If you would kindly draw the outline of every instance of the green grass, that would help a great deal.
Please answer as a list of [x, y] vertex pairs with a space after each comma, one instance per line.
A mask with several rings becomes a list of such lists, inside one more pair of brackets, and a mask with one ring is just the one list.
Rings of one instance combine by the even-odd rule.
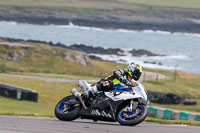
[[57, 102], [62, 98], [70, 94], [69, 90], [73, 87], [77, 87], [75, 83], [62, 83], [48, 82], [37, 80], [18, 78], [6, 76], [0, 76], [0, 82], [1, 82], [18, 86], [35, 90], [39, 93], [38, 103], [28, 101], [12, 99], [0, 96], [0, 114], [8, 114], [25, 115], [44, 116], [53, 116], [54, 114], [53, 115], [54, 108]]
[[[91, 65], [85, 66], [64, 59], [64, 53], [68, 52], [72, 53], [76, 51], [55, 47], [53, 47], [43, 44], [33, 43], [29, 43], [29, 45], [33, 45], [34, 47], [30, 49], [25, 49], [28, 54], [23, 60], [17, 61], [11, 61], [0, 58], [0, 71], [5, 72], [14, 73], [12, 72], [23, 74], [38, 75], [52, 77], [66, 78], [73, 79], [93, 79], [98, 80], [103, 77], [105, 77], [110, 74], [115, 70], [126, 67], [126, 65], [103, 61], [91, 60]], [[151, 81], [147, 81], [143, 82], [146, 89], [152, 91], [166, 93], [171, 92], [176, 94], [180, 96], [191, 97], [198, 99], [200, 98], [200, 75], [187, 73], [178, 71], [177, 76], [176, 83], [174, 80], [174, 71], [163, 70], [145, 69], [143, 70], [161, 73], [171, 78], [169, 80]], [[11, 82], [11, 78], [7, 79], [2, 77], [1, 81], [6, 83], [10, 83], [14, 85], [18, 85], [26, 88], [35, 89], [39, 89], [39, 91], [44, 91], [40, 94], [48, 92], [49, 93], [44, 95], [53, 95], [51, 91], [47, 89], [46, 91], [44, 87], [54, 88], [55, 92], [61, 88], [65, 85], [61, 83], [56, 83], [52, 84], [47, 82], [37, 81], [39, 83], [34, 83], [34, 80], [28, 80], [26, 84], [22, 82], [20, 84], [16, 84], [22, 80], [18, 79], [14, 79], [18, 82]], [[200, 100], [198, 100], [198, 106], [169, 105], [159, 105], [151, 103], [151, 105], [180, 110], [184, 110], [196, 112], [200, 112]], [[23, 49], [17, 48], [9, 49], [1, 45], [0, 46], [0, 52], [2, 53], [17, 52]], [[52, 55], [53, 51], [57, 51], [56, 54]], [[43, 83], [48, 85], [43, 86]], [[6, 40], [0, 40], [1, 42]], [[26, 43], [25, 41], [20, 43]], [[67, 83], [71, 87], [71, 84]], [[44, 100], [46, 98], [41, 98]]]
[[79, 75], [65, 74], [48, 73], [27, 73], [15, 72], [11, 72], [11, 74], [17, 74], [24, 75], [39, 76], [46, 77], [61, 78], [65, 79], [80, 80], [84, 80], [82, 79], [87, 80], [98, 80], [99, 78], [100, 77], [92, 76], [87, 76]]
[[[55, 83], [42, 81], [38, 80], [19, 78], [8, 76], [0, 76], [0, 82], [1, 82], [18, 86], [35, 90], [39, 93], [39, 98], [38, 103], [28, 101], [12, 99], [0, 96], [0, 114], [9, 115], [35, 116], [50, 117], [55, 117], [54, 114], [54, 108], [57, 102], [62, 98], [68, 95], [70, 95], [69, 89], [73, 87], [77, 87], [75, 83]], [[180, 110], [185, 110], [195, 112], [200, 112], [199, 107], [200, 109], [200, 100], [198, 100], [198, 105], [196, 106], [171, 105], [164, 105], [152, 104], [150, 105]], [[165, 124], [178, 124], [195, 125], [199, 126], [200, 122], [183, 121], [165, 120], [157, 119], [148, 117], [145, 121], [148, 122], [153, 122]], [[165, 87], [173, 83], [170, 79], [166, 81], [156, 81], [159, 83], [153, 82], [155, 81], [148, 82], [144, 82], [146, 88], [150, 89], [154, 88], [156, 92], [157, 90], [155, 89], [162, 88], [160, 91]], [[199, 79], [200, 75], [191, 74], [179, 72], [179, 77], [177, 78], [177, 82], [178, 82], [177, 86], [179, 86], [179, 82], [184, 85], [186, 84], [184, 80], [182, 79], [184, 75], [185, 77], [187, 74], [189, 79], [188, 80], [192, 83], [197, 81], [194, 80]], [[34, 72], [34, 75], [39, 75], [51, 77], [70, 77], [70, 75], [54, 74], [35, 74]], [[194, 96], [198, 97], [200, 95], [193, 92], [193, 93], [189, 94], [190, 96]], [[83, 78], [83, 76], [74, 76], [73, 74], [72, 79], [80, 78]], [[184, 94], [182, 90], [180, 88], [178, 94]], [[168, 71], [170, 77], [170, 73], [172, 76], [172, 72]], [[191, 87], [198, 87], [198, 85], [196, 82], [197, 85]], [[94, 77], [85, 77], [89, 79]], [[108, 66], [113, 66], [112, 65], [108, 63], [109, 64]], [[161, 71], [159, 70], [152, 70], [155, 71]], [[104, 66], [107, 66], [105, 62]]]
[[14, 0], [16, 1], [10, 0], [1, 0], [0, 3], [0, 5], [4, 5], [19, 6], [25, 6], [34, 7], [38, 6], [49, 7], [67, 7], [86, 8], [108, 8], [119, 7], [128, 6], [129, 4], [136, 5], [144, 5], [159, 6], [172, 7], [191, 8], [200, 8], [200, 1], [198, 0], [64, 0], [66, 1], [60, 0]]
[[[162, 17], [174, 14], [182, 12], [198, 12], [200, 11], [195, 9], [200, 9], [200, 1], [198, 0], [64, 0], [66, 1], [60, 0], [14, 0], [16, 1], [10, 0], [1, 0], [0, 2], [0, 6], [12, 6], [17, 7], [19, 8], [14, 8], [4, 13], [13, 13], [26, 14], [27, 10], [24, 8], [33, 8], [42, 9], [41, 12], [46, 9], [48, 11], [55, 11], [59, 12], [64, 11], [74, 13], [81, 15], [96, 17], [100, 16], [98, 15], [113, 16], [126, 15], [130, 16], [130, 13], [135, 13], [139, 12], [140, 13], [144, 13], [148, 14], [155, 15]], [[119, 9], [124, 9], [125, 11], [120, 12]], [[127, 13], [128, 10], [134, 12]], [[2, 10], [2, 12], [4, 11], [6, 10]]]
[[142, 4], [154, 6], [161, 6], [174, 7], [189, 8], [200, 8], [200, 1], [198, 0], [119, 0], [120, 2], [124, 2], [132, 4]]
[[[197, 101], [197, 105], [196, 106], [176, 105], [163, 105], [152, 103], [149, 105], [165, 108], [169, 108], [179, 110], [183, 110], [195, 112], [200, 112], [200, 81], [200, 75], [187, 73], [178, 71], [177, 76], [176, 82], [175, 83], [173, 75], [174, 76], [172, 71], [165, 71], [169, 74], [166, 75], [170, 77], [170, 79], [169, 80], [153, 81], [147, 81], [143, 83], [146, 88], [151, 91], [159, 92], [163, 93], [163, 92], [167, 93], [169, 92], [174, 93], [180, 96], [196, 98], [194, 99]], [[164, 72], [160, 72], [163, 74], [164, 74]], [[158, 71], [159, 73], [159, 70]]]
[[[53, 115], [53, 109], [58, 100], [65, 96], [69, 95], [69, 88], [76, 87], [76, 83], [54, 83], [37, 80], [19, 78], [7, 76], [0, 76], [0, 82], [6, 83], [31, 89], [36, 90], [39, 94], [39, 102], [37, 103], [30, 102], [26, 101], [22, 101], [0, 97], [0, 113], [2, 114], [6, 113], [15, 114], [32, 114], [45, 116], [45, 115], [49, 116]], [[195, 88], [190, 88], [191, 90], [195, 90], [197, 91], [192, 91], [189, 93], [185, 93], [188, 91], [183, 88], [178, 86], [184, 86], [187, 84], [185, 80], [181, 81], [181, 77], [180, 75], [178, 79], [177, 77], [177, 84], [170, 80], [154, 81], [143, 82], [144, 85], [148, 90], [160, 92], [167, 92], [171, 91], [181, 96], [187, 95], [188, 96], [192, 97], [199, 98], [200, 94], [198, 86], [192, 86]], [[198, 105], [196, 106], [171, 105], [161, 105], [152, 103], [149, 105], [157, 106], [165, 108], [169, 108], [173, 109], [190, 111], [195, 112], [200, 112], [200, 100], [198, 100]], [[34, 72], [34, 75], [38, 75], [52, 77], [58, 77], [67, 78], [71, 76], [69, 75], [55, 74], [35, 74]], [[200, 75], [188, 74], [191, 75], [188, 80], [192, 83], [193, 81], [197, 84], [195, 80], [196, 78], [198, 79]], [[84, 79], [84, 77], [82, 76], [72, 76], [71, 80], [72, 79]], [[174, 83], [175, 87], [170, 89], [165, 89], [170, 86]], [[93, 77], [86, 77], [86, 79], [93, 79]], [[191, 86], [187, 86], [186, 89], [190, 87]], [[100, 78], [94, 78], [97, 80]], [[183, 72], [178, 72], [181, 73]]]
[[147, 89], [154, 91], [161, 92], [170, 92], [175, 93], [179, 95], [187, 97], [187, 96], [191, 97], [198, 98], [200, 97], [200, 84], [199, 79], [200, 81], [200, 75], [196, 74], [192, 74], [184, 72], [179, 71], [177, 72], [176, 81], [174, 79], [174, 73], [173, 71], [161, 70], [153, 70], [153, 72], [157, 72], [168, 76], [171, 78], [169, 80], [153, 81], [148, 81], [144, 82], [144, 86], [145, 85]]
[[[93, 79], [97, 80], [110, 74], [115, 70], [127, 67], [123, 64], [118, 64], [111, 62], [103, 61], [91, 60], [91, 65], [85, 66], [81, 65], [77, 63], [68, 61], [63, 58], [63, 53], [68, 52], [76, 52], [71, 50], [55, 47], [51, 47], [47, 45], [43, 44], [33, 43], [28, 43], [34, 47], [25, 51], [29, 53], [26, 58], [20, 61], [11, 61], [0, 58], [0, 72], [5, 72], [23, 74], [44, 76], [51, 77], [67, 78], [72, 79]], [[57, 102], [62, 98], [70, 94], [69, 89], [73, 87], [77, 87], [75, 83], [55, 83], [42, 81], [38, 80], [18, 78], [14, 77], [6, 76], [0, 76], [0, 82], [14, 85], [19, 86], [30, 89], [35, 90], [39, 93], [39, 102], [37, 103], [6, 98], [7, 97], [0, 97], [0, 114], [26, 115], [37, 116], [43, 116], [54, 117], [54, 108]], [[171, 78], [168, 80], [152, 81], [148, 81], [142, 82], [147, 90], [166, 93], [171, 92], [176, 94], [180, 96], [192, 97], [197, 99], [197, 106], [170, 105], [160, 105], [152, 103], [149, 105], [156, 106], [166, 108], [196, 112], [200, 113], [200, 75], [196, 74], [187, 73], [178, 71], [176, 81], [174, 81], [174, 72], [167, 70], [161, 70], [143, 68], [146, 71], [161, 73]], [[11, 53], [19, 51], [23, 49], [17, 48], [9, 49], [1, 45], [0, 46], [0, 53], [11, 52]], [[166, 122], [166, 121], [155, 120], [150, 119], [149, 121], [153, 121], [161, 123]], [[52, 55], [53, 51], [57, 51], [56, 54]], [[192, 124], [194, 123], [186, 122], [186, 124]], [[0, 44], [4, 40], [0, 40]], [[26, 43], [25, 41], [20, 43]], [[185, 123], [180, 121], [179, 123]], [[177, 121], [173, 122], [177, 123]]]
[[144, 120], [147, 122], [152, 122], [162, 124], [174, 124], [187, 125], [191, 125], [200, 126], [200, 122], [196, 121], [190, 121], [176, 120], [166, 120], [154, 118], [148, 117]]
[[[55, 8], [72, 8], [89, 9], [111, 9], [116, 7], [116, 6], [120, 7], [124, 6], [123, 2], [122, 4], [110, 1], [98, 1], [92, 0], [94, 1], [75, 0], [64, 0], [66, 1], [60, 0], [15, 0], [17, 1], [9, 0], [1, 0], [0, 3], [0, 5], [6, 6], [10, 6], [27, 7], [38, 7]], [[128, 6], [128, 4], [124, 4], [127, 6]], [[99, 6], [100, 5], [102, 6]]]
[[14, 0], [16, 1], [10, 0], [0, 0], [0, 15], [5, 16], [12, 16], [19, 15], [32, 17], [33, 16], [38, 17], [38, 14], [40, 14], [39, 17], [45, 16], [43, 17], [49, 16], [57, 18], [70, 18], [74, 19], [75, 18], [93, 20], [99, 20], [103, 19], [108, 20], [131, 21], [142, 21], [146, 22], [150, 17], [149, 21], [154, 21], [150, 19], [157, 18], [162, 18], [160, 19], [166, 18], [172, 20], [176, 18], [187, 20], [191, 18], [192, 19], [199, 19], [199, 15], [196, 15], [200, 13], [200, 0], [64, 0], [66, 1], [60, 0]]
[[[103, 64], [99, 61], [91, 60], [91, 64], [86, 65], [82, 65], [79, 63], [65, 59], [65, 53], [73, 55], [71, 56], [78, 54], [77, 51], [61, 48], [57, 47], [49, 46], [45, 44], [35, 43], [29, 43], [27, 44], [34, 46], [31, 48], [26, 49], [20, 48], [9, 48], [3, 45], [0, 45], [0, 51], [3, 55], [7, 55], [10, 53], [18, 53], [18, 55], [22, 51], [26, 54], [25, 58], [22, 59], [18, 61], [16, 60], [5, 59], [5, 57], [1, 55], [0, 56], [0, 72], [16, 72], [37, 73], [49, 73], [75, 75], [88, 76], [99, 77], [106, 76], [107, 74], [112, 72], [112, 71], [115, 67], [114, 63], [110, 62], [106, 63], [111, 65], [107, 70], [106, 66], [100, 65]], [[6, 41], [4, 40], [0, 40], [0, 43]], [[18, 42], [26, 44], [28, 42]]]

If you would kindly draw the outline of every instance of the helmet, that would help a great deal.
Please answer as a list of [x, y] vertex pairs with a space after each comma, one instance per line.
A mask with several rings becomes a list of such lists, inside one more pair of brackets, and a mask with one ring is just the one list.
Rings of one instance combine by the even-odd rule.
[[132, 63], [130, 63], [127, 68], [127, 71], [129, 75], [130, 75], [132, 79], [137, 80], [139, 79], [142, 73], [142, 68], [139, 64], [135, 64], [134, 62]]

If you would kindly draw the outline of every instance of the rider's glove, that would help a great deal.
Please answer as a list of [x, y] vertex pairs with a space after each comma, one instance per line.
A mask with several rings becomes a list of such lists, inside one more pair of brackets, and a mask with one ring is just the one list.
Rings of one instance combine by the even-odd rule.
[[120, 82], [125, 83], [126, 83], [126, 80], [128, 80], [122, 77], [121, 77], [119, 78]]
[[132, 81], [131, 83], [128, 79], [125, 84], [128, 86], [133, 86]]
[[120, 82], [121, 82], [127, 85], [128, 86], [132, 86], [132, 84], [128, 79], [124, 78], [119, 78]]

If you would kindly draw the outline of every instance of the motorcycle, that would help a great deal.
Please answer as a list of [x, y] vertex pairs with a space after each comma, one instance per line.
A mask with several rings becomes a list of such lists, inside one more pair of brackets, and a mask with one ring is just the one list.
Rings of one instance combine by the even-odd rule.
[[[148, 99], [147, 92], [143, 85], [139, 82], [134, 80], [131, 80], [132, 84], [134, 84], [134, 86], [124, 86], [126, 85], [120, 83], [114, 85], [114, 89], [108, 91], [100, 92], [94, 95], [92, 95], [88, 98], [84, 95], [85, 93], [91, 85], [89, 84], [84, 80], [79, 80], [77, 85], [81, 88], [79, 92], [75, 87], [70, 90], [73, 95], [69, 96], [66, 97], [59, 101], [56, 106], [54, 112], [55, 112], [55, 116], [60, 120], [67, 121], [71, 121], [76, 119], [80, 117], [82, 119], [91, 119], [96, 122], [99, 120], [113, 122], [118, 122], [122, 125], [131, 126], [136, 125], [142, 122], [146, 118], [148, 113], [148, 109], [147, 106], [149, 101]], [[80, 93], [83, 92], [82, 94]]]

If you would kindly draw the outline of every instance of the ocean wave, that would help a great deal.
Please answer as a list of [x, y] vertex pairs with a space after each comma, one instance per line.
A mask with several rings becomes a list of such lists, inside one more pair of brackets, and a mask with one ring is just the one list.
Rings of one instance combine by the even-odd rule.
[[18, 23], [14, 21], [0, 21], [0, 23], [3, 23], [8, 24], [8, 23], [12, 25], [17, 25]]
[[146, 58], [149, 58], [157, 60], [191, 60], [190, 56], [186, 55], [169, 55], [165, 56], [151, 56]]
[[[173, 32], [164, 31], [156, 30], [157, 31], [151, 30], [142, 30], [140, 31], [136, 30], [120, 29], [107, 29], [94, 27], [84, 26], [80, 26], [76, 25], [71, 22], [68, 23], [70, 24], [64, 25], [53, 25], [55, 24], [43, 25], [44, 26], [53, 26], [61, 28], [74, 28], [86, 30], [104, 31], [113, 32], [119, 32], [123, 33], [121, 32], [125, 33], [123, 32], [134, 33], [148, 33], [153, 34], [157, 33], [155, 34], [170, 35], [179, 35], [177, 36], [182, 35], [191, 36], [191, 35], [196, 37], [200, 37], [200, 34], [196, 33], [189, 33], [175, 32], [171, 33]], [[20, 23], [13, 21], [0, 21], [0, 23], [7, 23], [5, 24], [10, 23], [12, 25], [16, 25], [20, 24]], [[24, 23], [22, 24], [33, 25], [39, 25], [37, 24], [32, 24]]]
[[172, 34], [175, 35], [180, 35], [191, 36], [191, 35], [196, 37], [200, 37], [200, 34], [198, 33], [186, 33], [176, 32]]
[[55, 25], [56, 27], [63, 28], [74, 28], [86, 30], [92, 30], [99, 31], [108, 30], [106, 29], [93, 27], [84, 26], [80, 26], [76, 25], [71, 22], [70, 21], [68, 25]]
[[111, 61], [113, 61], [117, 63], [128, 64], [132, 62], [135, 62], [139, 64], [144, 67], [148, 68], [159, 69], [165, 69], [169, 70], [174, 69], [174, 66], [163, 65], [155, 64], [148, 63], [144, 63], [144, 60], [140, 57], [133, 57], [130, 55], [129, 54], [125, 56], [109, 55], [92, 54], [91, 54], [88, 55], [92, 55], [98, 57], [99, 57], [104, 60]]
[[174, 35], [181, 36], [179, 35], [183, 36], [181, 35], [190, 36], [200, 37], [200, 34], [198, 33], [187, 33], [179, 32], [175, 32], [171, 33], [173, 32], [164, 31], [156, 30], [158, 31], [148, 30], [144, 30], [141, 32], [148, 33], [155, 33], [165, 35]]
[[156, 33], [166, 35], [171, 35], [172, 33], [167, 31], [163, 31], [157, 30], [158, 31], [148, 30], [144, 30], [141, 32], [148, 33]]
[[74, 24], [71, 22], [67, 25], [59, 25], [59, 27], [74, 28], [76, 28], [88, 30], [104, 31], [116, 32], [127, 33], [148, 33], [152, 34], [151, 33], [155, 34], [156, 32], [156, 34], [169, 35], [187, 35], [191, 36], [192, 35], [198, 37], [200, 37], [200, 34], [196, 33], [187, 33], [177, 32], [173, 32], [173, 33], [168, 31], [164, 31], [156, 30], [157, 31], [151, 30], [142, 30], [140, 31], [136, 30], [120, 29], [106, 29], [94, 27], [83, 26], [79, 26]]

